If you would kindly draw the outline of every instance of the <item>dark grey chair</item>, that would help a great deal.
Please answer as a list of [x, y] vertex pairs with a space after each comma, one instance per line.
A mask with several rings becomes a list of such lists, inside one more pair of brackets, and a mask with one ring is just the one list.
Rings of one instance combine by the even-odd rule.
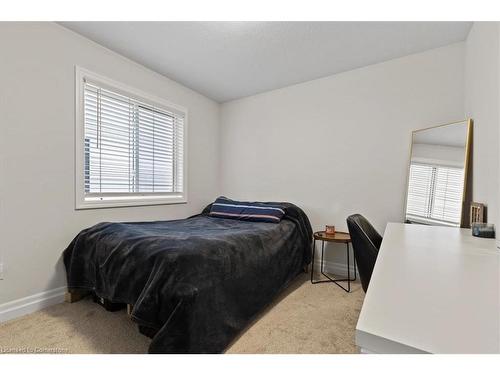
[[347, 217], [347, 224], [352, 243], [355, 258], [359, 272], [363, 289], [366, 293], [369, 284], [376, 260], [380, 246], [382, 241], [382, 237], [369, 222], [366, 218], [359, 214], [355, 214]]

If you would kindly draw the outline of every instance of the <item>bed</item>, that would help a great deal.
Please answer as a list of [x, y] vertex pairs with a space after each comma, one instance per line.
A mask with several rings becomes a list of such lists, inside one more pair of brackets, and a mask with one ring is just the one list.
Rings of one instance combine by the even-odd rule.
[[310, 263], [312, 230], [308, 218], [301, 209], [291, 203], [274, 203], [282, 208], [285, 214], [279, 223], [255, 222], [213, 217], [210, 213], [211, 204], [201, 214], [182, 220], [146, 222], [117, 223], [105, 222], [81, 231], [63, 253], [67, 274], [69, 291], [87, 291], [113, 302], [133, 305], [130, 318], [137, 323], [141, 332], [152, 337], [149, 353], [221, 353], [242, 330]]

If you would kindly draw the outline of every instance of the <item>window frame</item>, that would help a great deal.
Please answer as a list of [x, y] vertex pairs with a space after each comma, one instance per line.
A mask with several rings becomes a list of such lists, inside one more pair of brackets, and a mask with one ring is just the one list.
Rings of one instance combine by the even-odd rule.
[[[75, 66], [75, 185], [75, 210], [86, 209], [143, 206], [175, 204], [184, 204], [188, 202], [188, 147], [188, 109], [163, 99], [97, 74], [79, 66]], [[98, 196], [94, 193], [89, 197], [85, 192], [85, 148], [84, 95], [84, 85], [85, 79], [102, 87], [150, 105], [154, 105], [163, 110], [179, 114], [184, 117], [182, 166], [183, 170], [182, 177], [182, 193], [104, 193]]]

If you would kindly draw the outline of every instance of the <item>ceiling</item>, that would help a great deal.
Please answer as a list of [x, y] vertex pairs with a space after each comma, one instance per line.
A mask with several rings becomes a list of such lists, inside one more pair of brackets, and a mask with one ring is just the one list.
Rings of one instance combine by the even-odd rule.
[[440, 126], [415, 132], [413, 135], [413, 142], [416, 144], [424, 144], [439, 145], [464, 148], [467, 137], [467, 121], [462, 121], [464, 122], [455, 123], [444, 126]]
[[61, 22], [62, 25], [143, 65], [219, 102], [223, 102], [369, 65], [465, 40], [471, 27], [472, 22]]

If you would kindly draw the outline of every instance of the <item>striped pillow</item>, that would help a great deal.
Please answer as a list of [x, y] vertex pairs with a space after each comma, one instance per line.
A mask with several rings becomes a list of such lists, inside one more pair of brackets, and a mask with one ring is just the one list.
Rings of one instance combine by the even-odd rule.
[[285, 213], [285, 210], [276, 205], [272, 205], [258, 202], [240, 202], [231, 200], [224, 197], [220, 197], [212, 204], [209, 215], [214, 217], [225, 218], [258, 222], [269, 222], [276, 223], [280, 222]]

